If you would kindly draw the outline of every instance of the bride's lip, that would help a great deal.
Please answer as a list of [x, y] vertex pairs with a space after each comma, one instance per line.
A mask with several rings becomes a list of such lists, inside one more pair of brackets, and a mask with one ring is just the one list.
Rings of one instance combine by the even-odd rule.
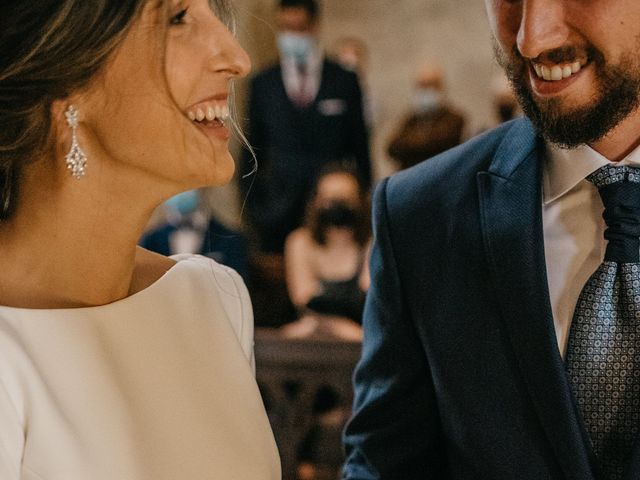
[[188, 110], [192, 110], [196, 108], [201, 104], [203, 104], [215, 102], [215, 103], [228, 102], [229, 97], [229, 93], [222, 93], [214, 95], [199, 100], [185, 109]]
[[212, 139], [229, 140], [230, 136], [229, 130], [225, 125], [229, 118], [230, 114], [228, 102], [229, 96], [228, 92], [224, 92], [209, 96], [188, 107], [186, 111], [187, 117], [205, 134]]
[[218, 120], [213, 121], [197, 122], [193, 122], [197, 128], [210, 138], [215, 139], [226, 141], [230, 140], [230, 132], [226, 125]]

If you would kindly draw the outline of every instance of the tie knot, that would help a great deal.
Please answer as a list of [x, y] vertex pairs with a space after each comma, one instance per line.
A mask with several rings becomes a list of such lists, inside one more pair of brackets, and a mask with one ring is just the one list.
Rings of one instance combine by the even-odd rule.
[[603, 215], [604, 220], [607, 226], [604, 235], [608, 242], [605, 256], [605, 260], [621, 263], [640, 263], [640, 169], [627, 166], [616, 166], [608, 165], [599, 169], [586, 178], [598, 188], [605, 209]]

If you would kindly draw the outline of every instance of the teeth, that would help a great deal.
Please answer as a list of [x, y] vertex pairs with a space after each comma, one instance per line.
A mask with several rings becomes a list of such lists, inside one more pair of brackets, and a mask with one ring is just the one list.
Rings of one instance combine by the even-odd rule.
[[533, 67], [537, 76], [547, 81], [557, 81], [568, 78], [581, 70], [582, 66], [579, 61], [577, 61], [571, 64], [561, 65], [563, 66], [557, 65], [550, 67], [538, 64], [533, 64]]
[[540, 77], [542, 77], [542, 68], [540, 65], [534, 64], [533, 66], [537, 76]]
[[553, 81], [557, 81], [562, 79], [562, 68], [558, 66], [555, 66], [551, 68], [551, 78]]
[[216, 119], [223, 123], [230, 117], [229, 106], [225, 104], [224, 105], [216, 104], [198, 108], [187, 112], [188, 118], [192, 121], [203, 122], [205, 119], [210, 122], [214, 121]]

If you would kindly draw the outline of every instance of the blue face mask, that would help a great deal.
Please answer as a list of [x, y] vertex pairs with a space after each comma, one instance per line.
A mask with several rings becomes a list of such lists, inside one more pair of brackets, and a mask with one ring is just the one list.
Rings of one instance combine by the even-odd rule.
[[199, 204], [199, 192], [196, 190], [191, 190], [179, 194], [171, 198], [165, 202], [165, 205], [172, 210], [182, 215], [187, 215], [193, 213], [197, 208]]
[[443, 103], [443, 94], [438, 90], [431, 88], [421, 88], [414, 91], [413, 102], [415, 110], [422, 113], [430, 112], [438, 109]]
[[277, 41], [279, 51], [281, 55], [292, 59], [297, 63], [305, 63], [313, 51], [314, 47], [314, 39], [312, 35], [287, 32], [278, 34]]

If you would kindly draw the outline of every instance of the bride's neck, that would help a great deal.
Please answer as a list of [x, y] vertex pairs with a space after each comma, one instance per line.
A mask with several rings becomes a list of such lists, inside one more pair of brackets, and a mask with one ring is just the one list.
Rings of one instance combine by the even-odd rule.
[[8, 221], [0, 222], [0, 305], [30, 308], [67, 308], [108, 304], [131, 294], [136, 262], [136, 244], [155, 205], [140, 193], [145, 191], [145, 185], [133, 186], [109, 180], [117, 177], [98, 171], [97, 166], [89, 170], [86, 177], [78, 180], [62, 176], [44, 162], [26, 169], [22, 179], [20, 196], [15, 213]]

